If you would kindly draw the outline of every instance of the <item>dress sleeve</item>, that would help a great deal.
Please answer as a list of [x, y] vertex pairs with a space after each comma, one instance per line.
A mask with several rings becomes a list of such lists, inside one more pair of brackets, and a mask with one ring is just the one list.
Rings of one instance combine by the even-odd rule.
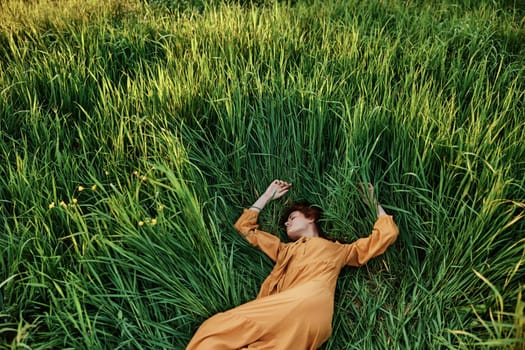
[[254, 210], [244, 209], [243, 213], [234, 225], [235, 229], [253, 246], [261, 250], [271, 259], [275, 262], [277, 258], [280, 249], [283, 244], [278, 237], [269, 233], [257, 229], [260, 226], [256, 223], [260, 212]]
[[359, 239], [352, 243], [345, 246], [345, 251], [346, 255], [345, 260], [345, 265], [355, 266], [359, 266], [363, 265], [371, 259], [384, 253], [387, 247], [394, 243], [399, 233], [398, 228], [391, 215], [382, 215], [377, 220], [374, 225], [372, 232], [368, 237]]

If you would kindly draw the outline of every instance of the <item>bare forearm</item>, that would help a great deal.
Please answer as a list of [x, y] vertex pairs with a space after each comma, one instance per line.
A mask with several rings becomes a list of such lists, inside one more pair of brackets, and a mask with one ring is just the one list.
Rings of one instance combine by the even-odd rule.
[[260, 212], [267, 204], [271, 199], [271, 197], [266, 193], [265, 193], [259, 197], [252, 205], [250, 208], [251, 210], [255, 210]]
[[382, 206], [378, 203], [376, 204], [377, 212], [377, 216], [380, 217], [384, 215], [388, 215]]

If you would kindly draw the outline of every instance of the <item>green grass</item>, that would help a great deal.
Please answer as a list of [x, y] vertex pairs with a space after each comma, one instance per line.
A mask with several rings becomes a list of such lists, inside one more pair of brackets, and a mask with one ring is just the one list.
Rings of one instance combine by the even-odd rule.
[[325, 208], [325, 230], [332, 237], [347, 242], [368, 234], [374, 217], [360, 201], [356, 183], [373, 181], [383, 204], [400, 226], [400, 239], [382, 256], [361, 269], [344, 269], [338, 282], [333, 335], [322, 349], [522, 349], [525, 342], [525, 220], [525, 43], [525, 9], [516, 1], [366, 1], [344, 0], [244, 3], [86, 1], [9, 1], [0, 3], [0, 345], [7, 349], [183, 349], [200, 323], [213, 314], [253, 299], [271, 267], [269, 260], [238, 237], [232, 226], [244, 207], [250, 205], [274, 177], [295, 183], [287, 198], [269, 205], [259, 220], [264, 229], [283, 235], [277, 220], [288, 202], [306, 199]]

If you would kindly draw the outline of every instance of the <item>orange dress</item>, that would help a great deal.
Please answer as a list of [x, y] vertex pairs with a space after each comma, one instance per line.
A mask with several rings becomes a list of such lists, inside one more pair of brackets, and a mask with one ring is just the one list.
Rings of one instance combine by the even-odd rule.
[[249, 349], [288, 350], [317, 349], [330, 337], [336, 284], [340, 270], [345, 266], [359, 266], [365, 264], [368, 260], [381, 254], [395, 241], [398, 235], [398, 228], [390, 215], [380, 216], [375, 223], [371, 235], [349, 244], [343, 244], [320, 238], [302, 238], [294, 242], [284, 243], [276, 236], [260, 230], [257, 225], [258, 211], [245, 209], [235, 225], [236, 230], [241, 234], [254, 246], [262, 250], [275, 264], [273, 270], [263, 283], [256, 299], [225, 312], [219, 313], [205, 321], [197, 331], [188, 345], [186, 350], [218, 350]]

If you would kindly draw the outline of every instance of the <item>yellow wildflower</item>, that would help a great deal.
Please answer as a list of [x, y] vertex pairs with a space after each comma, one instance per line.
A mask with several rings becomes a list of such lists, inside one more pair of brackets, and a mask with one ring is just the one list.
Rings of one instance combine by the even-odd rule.
[[55, 202], [54, 201], [50, 203], [48, 207], [50, 209], [54, 208], [55, 206]]
[[142, 182], [143, 181], [146, 181], [147, 179], [147, 178], [145, 175], [141, 177]]
[[91, 186], [91, 190], [95, 191], [97, 189], [97, 185], [95, 184]]
[[138, 224], [140, 227], [144, 226], [144, 222], [143, 221], [139, 221]]
[[72, 204], [77, 204], [78, 201], [77, 198], [72, 198]]
[[67, 208], [67, 204], [63, 201], [60, 201], [59, 205], [64, 208]]
[[153, 226], [157, 224], [157, 220], [158, 219], [155, 218], [151, 219], [151, 225], [153, 225]]
[[164, 210], [164, 207], [161, 203], [158, 207], [158, 211], [160, 212]]
[[78, 189], [79, 192], [82, 192], [85, 188], [83, 186], [79, 186]]

